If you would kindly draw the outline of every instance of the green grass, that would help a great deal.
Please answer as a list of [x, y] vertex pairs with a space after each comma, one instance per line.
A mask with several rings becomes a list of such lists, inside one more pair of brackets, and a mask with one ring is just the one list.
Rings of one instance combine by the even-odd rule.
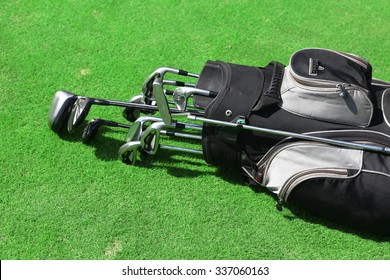
[[[0, 259], [390, 259], [390, 240], [358, 232], [318, 219], [298, 210], [297, 215], [286, 209], [280, 213], [275, 208], [275, 198], [266, 192], [255, 192], [243, 185], [239, 174], [207, 166], [201, 158], [183, 156], [161, 151], [158, 156], [144, 159], [135, 166], [126, 166], [117, 159], [116, 153], [124, 138], [124, 131], [117, 129], [105, 129], [89, 147], [80, 143], [80, 130], [73, 136], [61, 139], [47, 127], [47, 115], [54, 92], [62, 88], [81, 95], [124, 100], [139, 93], [142, 82], [153, 69], [165, 65], [199, 72], [208, 59], [217, 59], [240, 64], [262, 66], [275, 59], [287, 64], [292, 52], [305, 47], [321, 47], [356, 53], [368, 59], [373, 64], [375, 77], [390, 81], [389, 57], [390, 2], [385, 0], [375, 1], [207, 1], [64, 1], [40, 0], [32, 1], [2, 0], [0, 6]], [[121, 121], [121, 109], [94, 107], [87, 118], [100, 117]]]

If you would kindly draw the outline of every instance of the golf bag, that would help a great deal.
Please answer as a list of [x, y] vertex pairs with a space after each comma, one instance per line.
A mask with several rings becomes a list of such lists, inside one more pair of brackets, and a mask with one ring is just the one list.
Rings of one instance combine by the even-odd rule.
[[204, 158], [210, 164], [220, 166], [240, 167], [246, 183], [263, 186], [278, 196], [278, 209], [281, 210], [284, 203], [292, 203], [316, 215], [357, 228], [384, 234], [390, 234], [390, 156], [380, 152], [366, 151], [311, 141], [282, 137], [274, 134], [257, 132], [241, 129], [240, 124], [310, 135], [331, 139], [390, 147], [390, 83], [372, 79], [372, 67], [367, 61], [355, 55], [323, 49], [304, 49], [293, 53], [288, 66], [273, 61], [264, 67], [252, 67], [217, 61], [208, 61], [200, 74], [197, 87], [218, 93], [216, 98], [198, 95], [193, 98], [196, 107], [205, 109], [206, 118], [239, 124], [237, 128], [205, 123], [203, 124], [202, 143]]

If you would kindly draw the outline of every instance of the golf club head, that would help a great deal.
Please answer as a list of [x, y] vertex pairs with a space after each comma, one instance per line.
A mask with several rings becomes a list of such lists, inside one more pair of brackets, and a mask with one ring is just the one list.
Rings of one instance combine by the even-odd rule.
[[160, 78], [162, 81], [166, 72], [175, 73], [175, 74], [179, 72], [177, 71], [179, 70], [167, 67], [159, 67], [150, 74], [145, 81], [142, 86], [142, 92], [144, 96], [148, 97], [152, 91], [153, 83], [156, 78]]
[[85, 119], [92, 105], [92, 103], [88, 97], [79, 97], [74, 104], [69, 116], [67, 127], [67, 128], [70, 133], [74, 131]]
[[140, 141], [134, 141], [132, 142], [128, 142], [123, 145], [119, 148], [118, 154], [120, 159], [126, 164], [131, 165], [135, 163], [140, 145]]
[[74, 104], [78, 98], [78, 96], [66, 91], [57, 91], [53, 97], [51, 105], [48, 116], [48, 124], [51, 130], [58, 134], [65, 130], [72, 108]]
[[85, 144], [89, 143], [96, 135], [100, 127], [105, 124], [105, 121], [101, 119], [94, 119], [89, 122], [88, 123], [83, 132], [82, 137], [82, 142]]
[[[137, 120], [140, 116], [140, 114], [141, 110], [137, 108], [126, 107], [123, 111], [122, 114], [124, 118], [131, 122], [133, 122]], [[144, 96], [142, 93], [131, 98], [129, 102], [134, 103], [141, 104], [145, 104], [144, 97]]]
[[171, 124], [172, 120], [171, 111], [170, 113], [168, 102], [162, 86], [160, 78], [156, 78], [153, 83], [153, 92], [155, 99], [157, 103], [158, 111], [160, 112], [163, 122], [168, 125]]
[[125, 141], [128, 142], [139, 141], [141, 133], [142, 133], [142, 123], [138, 121], [135, 121], [131, 126], [128, 131], [126, 135]]
[[125, 140], [127, 142], [135, 141], [139, 141], [142, 133], [143, 131], [144, 124], [148, 122], [161, 122], [162, 120], [163, 119], [154, 117], [146, 116], [142, 116], [144, 117], [140, 117], [135, 121], [133, 123], [130, 127], [127, 133]]
[[[153, 100], [153, 94], [152, 90], [153, 86], [153, 83], [156, 78], [160, 78], [162, 82], [163, 81], [164, 75], [167, 73], [171, 73], [183, 76], [187, 76], [197, 78], [199, 78], [199, 75], [186, 71], [178, 69], [167, 67], [159, 67], [151, 73], [145, 81], [142, 86], [142, 92], [144, 96], [148, 99]], [[148, 102], [145, 103], [149, 104]]]
[[187, 89], [189, 88], [179, 87], [174, 90], [172, 98], [176, 106], [179, 110], [183, 111], [186, 109], [187, 105], [188, 98], [193, 94], [192, 92]]
[[155, 122], [146, 129], [142, 134], [140, 140], [140, 145], [143, 151], [150, 155], [155, 155], [157, 152], [160, 145], [160, 132], [163, 127], [166, 126], [164, 122]]
[[183, 111], [185, 110], [187, 106], [188, 100], [192, 95], [200, 95], [214, 98], [217, 96], [217, 92], [209, 91], [197, 88], [189, 87], [179, 87], [177, 88], [176, 88], [172, 95], [175, 104], [179, 110]]

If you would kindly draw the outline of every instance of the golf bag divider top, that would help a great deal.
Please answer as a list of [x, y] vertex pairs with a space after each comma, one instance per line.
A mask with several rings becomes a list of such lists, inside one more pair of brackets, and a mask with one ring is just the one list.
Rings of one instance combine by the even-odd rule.
[[[250, 67], [218, 61], [208, 61], [200, 75], [197, 87], [219, 93], [215, 99], [202, 96], [194, 96], [194, 103], [197, 107], [204, 108], [206, 118], [272, 129], [312, 135], [357, 143], [366, 143], [390, 148], [390, 128], [387, 123], [388, 109], [383, 105], [390, 103], [388, 84], [371, 85], [371, 66], [363, 59], [355, 55], [321, 49], [304, 49], [293, 54], [289, 65], [284, 68], [280, 63], [272, 62], [265, 67]], [[390, 157], [384, 154], [347, 148], [317, 142], [296, 139], [270, 134], [212, 124], [203, 123], [202, 144], [205, 161], [213, 165], [234, 167], [241, 166], [246, 183], [264, 186], [278, 196], [279, 206], [286, 201], [296, 204], [319, 216], [357, 228], [390, 235]]]
[[[233, 64], [220, 61], [208, 61], [201, 73], [196, 87], [207, 89], [207, 90], [218, 92], [217, 98], [213, 98], [202, 96], [194, 96], [194, 105], [206, 109], [204, 117], [225, 121], [244, 121], [250, 117], [252, 110], [258, 110], [263, 107], [271, 107], [280, 101], [280, 87], [284, 65], [278, 62], [273, 61], [264, 68]], [[237, 164], [240, 160], [240, 150], [235, 148], [237, 144], [237, 129], [222, 127], [216, 127], [212, 125], [204, 124], [203, 129], [203, 139], [202, 144], [206, 162], [216, 165], [223, 164]], [[222, 151], [225, 157], [219, 156]]]

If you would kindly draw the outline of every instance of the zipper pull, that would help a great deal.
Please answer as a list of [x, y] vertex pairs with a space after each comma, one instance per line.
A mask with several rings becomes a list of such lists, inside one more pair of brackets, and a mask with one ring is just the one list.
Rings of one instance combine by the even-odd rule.
[[279, 199], [276, 205], [276, 207], [278, 211], [282, 211], [283, 209], [283, 203], [282, 199]]
[[346, 98], [348, 95], [349, 94], [347, 90], [346, 89], [347, 86], [351, 86], [349, 84], [345, 84], [345, 83], [343, 84], [337, 84], [336, 86], [340, 91], [339, 96], [343, 98]]

